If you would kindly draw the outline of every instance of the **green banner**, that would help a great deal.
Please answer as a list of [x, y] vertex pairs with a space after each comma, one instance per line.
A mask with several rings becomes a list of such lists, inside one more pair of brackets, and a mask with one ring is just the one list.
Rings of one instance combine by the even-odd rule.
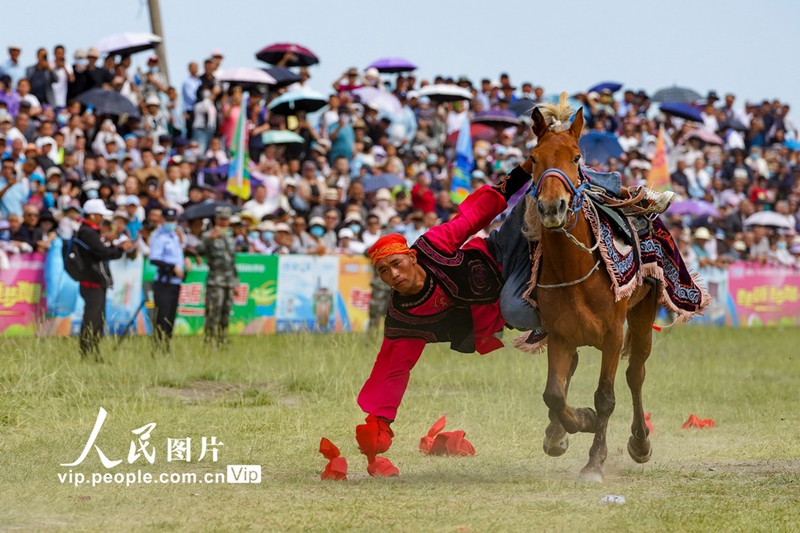
[[[275, 332], [275, 319], [278, 266], [278, 256], [269, 256], [250, 254], [237, 254], [236, 263], [240, 284], [234, 289], [233, 308], [229, 329], [230, 334], [254, 334]], [[175, 334], [190, 335], [202, 333], [205, 301], [205, 285], [208, 269], [206, 263], [198, 265], [193, 264], [181, 286], [178, 309], [175, 325]], [[143, 280], [146, 285], [155, 279], [156, 269], [147, 261], [143, 271]]]

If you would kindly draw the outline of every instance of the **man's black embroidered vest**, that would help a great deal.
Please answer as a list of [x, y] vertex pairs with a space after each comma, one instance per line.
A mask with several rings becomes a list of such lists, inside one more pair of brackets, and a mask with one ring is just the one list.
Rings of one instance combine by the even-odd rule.
[[[458, 250], [453, 254], [444, 253], [436, 249], [423, 234], [411, 248], [417, 251], [417, 261], [427, 274], [422, 291], [412, 296], [403, 296], [393, 290], [385, 324], [385, 337], [391, 339], [412, 337], [421, 338], [428, 342], [450, 342], [452, 350], [472, 354], [475, 350], [473, 324], [470, 305], [490, 304], [498, 300], [502, 285], [500, 272], [489, 257], [477, 249]], [[413, 315], [409, 310], [422, 304], [431, 298], [437, 284], [453, 304], [432, 315]]]

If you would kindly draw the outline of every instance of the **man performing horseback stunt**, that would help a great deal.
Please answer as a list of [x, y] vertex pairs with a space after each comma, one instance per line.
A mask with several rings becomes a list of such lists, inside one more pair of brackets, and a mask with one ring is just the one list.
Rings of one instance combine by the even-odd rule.
[[[522, 298], [531, 276], [531, 255], [527, 245], [518, 241], [523, 231], [525, 201], [520, 201], [500, 230], [494, 232], [486, 239], [470, 238], [506, 209], [508, 200], [530, 181], [534, 161], [529, 158], [494, 186], [486, 185], [462, 201], [455, 219], [426, 231], [410, 248], [403, 236], [394, 234], [382, 237], [369, 250], [369, 255], [381, 279], [392, 288], [385, 324], [384, 339], [371, 373], [358, 396], [358, 404], [368, 415], [364, 424], [357, 426], [356, 437], [360, 450], [368, 459], [368, 473], [373, 476], [395, 476], [400, 472], [387, 458], [377, 456], [390, 448], [394, 434], [390, 428], [407, 387], [411, 371], [428, 342], [450, 342], [451, 349], [461, 352], [485, 354], [504, 346], [498, 337], [505, 325], [524, 330], [536, 330], [541, 327], [538, 311]], [[645, 201], [655, 209], [666, 209], [670, 199], [656, 194]]]

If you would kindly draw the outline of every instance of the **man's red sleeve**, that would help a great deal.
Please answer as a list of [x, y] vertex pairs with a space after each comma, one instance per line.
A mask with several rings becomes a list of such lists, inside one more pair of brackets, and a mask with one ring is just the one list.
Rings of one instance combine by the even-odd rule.
[[427, 231], [424, 235], [438, 249], [444, 252], [453, 253], [458, 249], [471, 237], [486, 227], [501, 213], [507, 208], [506, 198], [490, 185], [485, 185], [467, 197], [458, 207], [458, 214], [450, 221], [434, 227]]

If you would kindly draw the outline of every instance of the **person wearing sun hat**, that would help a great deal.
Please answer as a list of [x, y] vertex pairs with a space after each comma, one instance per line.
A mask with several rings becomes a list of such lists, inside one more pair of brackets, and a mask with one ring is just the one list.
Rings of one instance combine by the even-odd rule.
[[101, 242], [100, 230], [104, 217], [113, 215], [113, 212], [106, 208], [102, 199], [89, 199], [83, 206], [83, 220], [75, 235], [75, 239], [78, 243], [75, 249], [81, 257], [83, 268], [80, 281], [79, 292], [85, 303], [80, 335], [80, 349], [84, 359], [93, 354], [96, 361], [103, 362], [99, 349], [99, 340], [103, 336], [106, 302], [106, 291], [113, 283], [108, 261], [118, 259], [133, 246], [133, 242], [129, 240], [116, 246]]
[[394, 434], [389, 426], [395, 419], [412, 371], [427, 343], [449, 342], [451, 349], [464, 353], [488, 353], [504, 346], [498, 336], [507, 322], [501, 314], [499, 299], [503, 281], [500, 265], [489, 241], [471, 237], [486, 227], [507, 208], [508, 199], [531, 181], [532, 162], [528, 159], [493, 186], [485, 185], [469, 196], [459, 205], [458, 213], [452, 220], [427, 231], [410, 247], [402, 234], [390, 234], [379, 238], [367, 252], [381, 280], [392, 288], [385, 322], [384, 339], [370, 375], [358, 395], [358, 404], [367, 415], [365, 423], [356, 427], [356, 439], [361, 453], [367, 456], [367, 472], [373, 476], [392, 476], [400, 473], [388, 458], [378, 456], [390, 448]]

